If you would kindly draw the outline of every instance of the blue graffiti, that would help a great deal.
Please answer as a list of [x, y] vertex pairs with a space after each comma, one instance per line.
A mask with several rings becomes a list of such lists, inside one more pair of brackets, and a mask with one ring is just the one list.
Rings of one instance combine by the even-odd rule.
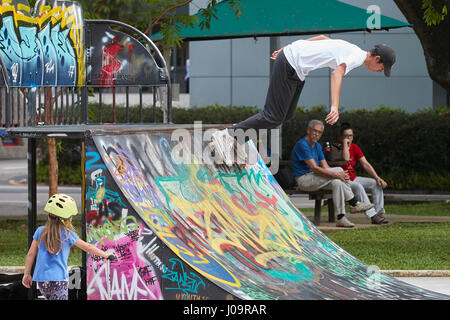
[[[106, 169], [106, 167], [101, 160], [99, 153], [94, 151], [90, 151], [86, 152], [86, 158], [87, 158], [85, 166], [86, 166], [86, 169], [95, 169], [99, 168]], [[100, 163], [97, 162], [100, 161]]]
[[[94, 181], [96, 185], [96, 188], [89, 186], [86, 194], [89, 199], [93, 202], [94, 206], [97, 202], [97, 205], [105, 199], [108, 202], [115, 202], [121, 206], [126, 208], [125, 204], [123, 203], [119, 193], [105, 188], [105, 180], [106, 180], [105, 176], [95, 177]], [[104, 191], [104, 194], [99, 195], [100, 190]]]
[[[0, 56], [4, 62], [12, 86], [32, 86], [51, 85], [72, 86], [77, 84], [78, 77], [83, 77], [78, 72], [80, 62], [84, 57], [78, 56], [75, 48], [81, 47], [85, 44], [81, 43], [83, 38], [81, 26], [76, 24], [82, 21], [80, 4], [67, 0], [67, 5], [63, 2], [55, 2], [55, 6], [62, 6], [67, 12], [62, 16], [58, 10], [53, 12], [53, 17], [49, 16], [45, 21], [40, 22], [37, 17], [33, 17], [25, 10], [18, 10], [13, 7], [16, 1], [1, 3], [5, 8], [0, 18]], [[78, 40], [71, 39], [71, 31], [76, 29], [80, 36]], [[34, 14], [43, 16], [49, 12], [37, 12]], [[26, 1], [21, 5], [26, 6]]]
[[[165, 290], [179, 290], [185, 293], [184, 299], [186, 300], [189, 293], [198, 294], [198, 288], [201, 284], [205, 289], [205, 284], [201, 277], [196, 274], [192, 272], [185, 272], [183, 263], [180, 259], [172, 258], [168, 261], [172, 263], [170, 270], [166, 270], [166, 273], [162, 277], [176, 284], [172, 287], [166, 287]], [[176, 268], [178, 264], [180, 268]]]

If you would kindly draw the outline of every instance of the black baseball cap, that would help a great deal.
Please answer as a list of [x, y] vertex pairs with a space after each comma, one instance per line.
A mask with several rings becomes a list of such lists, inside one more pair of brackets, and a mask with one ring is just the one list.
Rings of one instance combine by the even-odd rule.
[[375, 44], [373, 51], [375, 55], [380, 56], [380, 60], [384, 65], [384, 73], [386, 77], [390, 77], [391, 73], [391, 69], [396, 59], [395, 51], [390, 47], [384, 44], [377, 44], [376, 46]]

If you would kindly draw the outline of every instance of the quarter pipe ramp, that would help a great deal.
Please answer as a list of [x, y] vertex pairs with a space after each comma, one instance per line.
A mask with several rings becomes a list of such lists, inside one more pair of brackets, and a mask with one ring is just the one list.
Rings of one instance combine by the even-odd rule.
[[85, 141], [85, 199], [87, 231], [87, 240], [104, 250], [114, 251], [119, 260], [109, 264], [93, 256], [88, 256], [87, 271], [87, 291], [88, 299], [309, 299], [448, 299], [449, 297], [410, 285], [381, 273], [346, 252], [317, 229], [290, 201], [261, 159], [254, 165], [244, 168], [209, 165], [189, 154], [190, 163], [178, 163], [173, 156], [175, 148], [191, 149], [177, 141], [171, 141], [170, 133], [153, 130], [148, 132], [127, 133], [99, 131], [87, 133]]

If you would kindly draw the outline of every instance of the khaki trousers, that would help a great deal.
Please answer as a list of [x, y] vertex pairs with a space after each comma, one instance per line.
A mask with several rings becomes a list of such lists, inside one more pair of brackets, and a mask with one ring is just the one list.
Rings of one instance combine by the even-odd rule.
[[[333, 201], [336, 215], [345, 214], [345, 202], [355, 197], [350, 186], [348, 183], [346, 183], [339, 179], [335, 179], [327, 177], [312, 172], [296, 177], [297, 186], [300, 190], [305, 191], [316, 191], [322, 189], [331, 190], [333, 195]], [[328, 171], [338, 172], [343, 171], [343, 169], [339, 167], [327, 168]]]

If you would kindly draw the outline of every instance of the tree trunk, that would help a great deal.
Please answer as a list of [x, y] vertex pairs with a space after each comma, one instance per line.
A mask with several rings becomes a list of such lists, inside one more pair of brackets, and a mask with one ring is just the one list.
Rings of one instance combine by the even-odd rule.
[[[450, 95], [450, 61], [449, 57], [450, 45], [450, 17], [447, 17], [437, 25], [428, 26], [423, 18], [424, 12], [422, 8], [422, 0], [393, 0], [396, 4], [413, 28], [421, 43], [424, 53], [428, 70], [430, 77], [444, 88], [445, 88]], [[447, 0], [434, 0], [433, 3], [437, 9], [442, 7]], [[401, 59], [407, 59], [407, 57], [398, 57]]]
[[58, 169], [59, 171], [58, 165], [56, 149], [56, 139], [54, 138], [48, 138], [47, 141], [48, 146], [49, 162], [48, 166], [49, 184], [49, 197], [53, 195], [54, 194], [58, 193]]
[[[48, 151], [49, 159], [48, 167], [49, 187], [49, 197], [54, 194], [58, 193], [58, 165], [56, 147], [56, 138], [47, 138]], [[51, 88], [47, 88], [46, 100], [45, 104], [46, 108], [46, 125], [53, 125], [52, 108], [53, 105], [52, 92]]]

